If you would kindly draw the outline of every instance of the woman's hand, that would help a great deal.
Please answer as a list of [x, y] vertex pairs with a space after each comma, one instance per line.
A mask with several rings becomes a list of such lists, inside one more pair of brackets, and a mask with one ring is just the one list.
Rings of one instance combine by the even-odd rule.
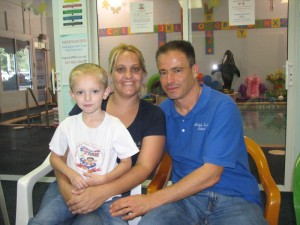
[[69, 205], [69, 210], [74, 214], [85, 214], [93, 211], [100, 207], [100, 206], [110, 197], [106, 195], [107, 192], [104, 186], [97, 186], [89, 187], [82, 191], [83, 192], [73, 190], [72, 193], [73, 194], [71, 199], [67, 202], [68, 207]]
[[149, 202], [151, 197], [149, 196], [151, 195], [135, 195], [126, 197], [117, 200], [112, 203], [110, 208], [110, 212], [113, 217], [118, 216], [123, 216], [122, 219], [126, 220], [130, 220], [136, 217], [141, 216], [145, 214], [151, 210]]

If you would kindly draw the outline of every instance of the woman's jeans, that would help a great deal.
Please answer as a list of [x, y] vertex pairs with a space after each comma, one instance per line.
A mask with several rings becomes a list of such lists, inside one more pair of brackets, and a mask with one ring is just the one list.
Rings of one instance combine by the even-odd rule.
[[111, 217], [109, 210], [110, 204], [115, 200], [119, 198], [118, 196], [112, 200], [106, 202], [93, 212], [87, 214], [81, 215], [75, 215], [70, 212], [68, 207], [65, 203], [59, 191], [58, 186], [56, 182], [50, 185], [46, 193], [43, 198], [39, 211], [35, 217], [30, 219], [28, 225], [67, 225], [74, 224], [81, 225], [120, 225], [129, 224], [125, 221], [124, 221], [119, 217]]
[[221, 195], [217, 193], [208, 191], [205, 191], [176, 202], [167, 204], [152, 210], [142, 217], [139, 225], [151, 225], [155, 224], [166, 225], [229, 225], [268, 225], [264, 217], [262, 208], [258, 205], [247, 201], [239, 197], [233, 197]]

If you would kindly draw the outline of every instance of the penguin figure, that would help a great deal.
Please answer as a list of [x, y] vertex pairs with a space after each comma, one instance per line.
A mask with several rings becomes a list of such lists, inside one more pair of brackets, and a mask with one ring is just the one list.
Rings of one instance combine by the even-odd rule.
[[216, 72], [221, 72], [221, 75], [224, 83], [223, 87], [223, 91], [224, 89], [231, 90], [231, 87], [234, 75], [235, 74], [239, 77], [240, 77], [240, 73], [239, 69], [235, 66], [235, 63], [233, 55], [231, 51], [230, 50], [226, 50], [222, 62], [223, 63], [218, 65], [217, 69], [216, 69], [212, 71], [212, 75]]

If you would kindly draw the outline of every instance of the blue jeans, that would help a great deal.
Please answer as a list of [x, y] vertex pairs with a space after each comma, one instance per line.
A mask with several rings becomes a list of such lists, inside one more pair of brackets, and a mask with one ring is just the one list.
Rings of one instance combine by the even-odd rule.
[[258, 205], [247, 201], [239, 197], [226, 196], [213, 192], [204, 191], [195, 195], [179, 201], [161, 206], [152, 210], [142, 217], [139, 225], [151, 225], [155, 224], [166, 225], [181, 225], [183, 224], [194, 225], [264, 225], [268, 224], [264, 217], [262, 208]]
[[109, 207], [112, 202], [118, 198], [114, 198], [113, 200], [105, 202], [100, 208], [88, 214], [80, 215], [75, 215], [70, 212], [61, 195], [59, 191], [57, 182], [53, 182], [49, 187], [43, 198], [39, 211], [35, 217], [29, 220], [28, 225], [75, 225], [124, 225], [129, 224], [123, 220], [119, 217], [111, 217], [109, 211]]

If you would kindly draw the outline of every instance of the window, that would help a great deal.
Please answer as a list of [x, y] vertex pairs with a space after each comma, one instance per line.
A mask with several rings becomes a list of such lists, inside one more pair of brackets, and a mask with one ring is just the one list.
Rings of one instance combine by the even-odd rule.
[[28, 87], [32, 88], [32, 79], [30, 65], [30, 41], [17, 40], [12, 38], [6, 38], [0, 37], [0, 56], [1, 62], [0, 66], [1, 70], [1, 76], [3, 84], [3, 91], [10, 91], [23, 90]]

